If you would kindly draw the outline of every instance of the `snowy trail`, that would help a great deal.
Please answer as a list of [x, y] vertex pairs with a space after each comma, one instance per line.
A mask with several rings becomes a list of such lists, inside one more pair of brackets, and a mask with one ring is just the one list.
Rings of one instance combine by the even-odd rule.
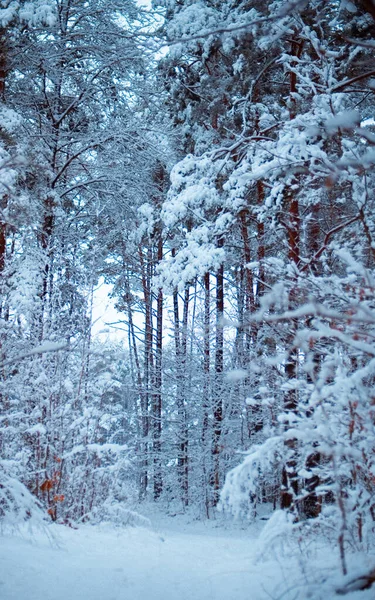
[[[38, 533], [33, 536], [0, 536], [0, 600], [283, 600], [337, 600], [335, 590], [342, 580], [337, 574], [337, 562], [334, 551], [324, 545], [316, 545], [314, 553], [310, 552], [309, 565], [313, 578], [307, 577], [297, 548], [286, 545], [284, 550], [273, 552], [272, 544], [259, 561], [258, 525], [244, 531], [231, 524], [226, 528], [214, 522], [190, 522], [184, 517], [169, 518], [153, 513], [152, 528], [99, 526], [84, 525], [77, 530], [51, 524], [50, 531], [54, 532], [57, 542], [51, 544], [45, 534]], [[345, 595], [345, 600], [374, 600], [374, 589]], [[361, 558], [357, 565], [359, 572], [367, 567]]]
[[164, 531], [160, 534], [147, 529], [133, 528], [117, 530], [86, 526], [76, 530], [58, 527], [59, 547], [53, 547], [44, 539], [39, 536], [32, 542], [17, 538], [0, 538], [0, 600], [246, 600], [262, 600], [270, 597], [265, 590], [272, 591], [275, 574], [275, 562], [267, 575], [266, 565], [256, 566], [254, 557], [255, 543], [247, 532], [234, 534], [221, 530], [176, 531]]

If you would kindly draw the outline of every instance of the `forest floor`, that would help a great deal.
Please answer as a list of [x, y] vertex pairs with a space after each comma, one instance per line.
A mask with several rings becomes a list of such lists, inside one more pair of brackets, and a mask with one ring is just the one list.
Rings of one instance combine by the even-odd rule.
[[[185, 516], [166, 517], [156, 513], [150, 516], [150, 525], [146, 527], [115, 527], [111, 525], [85, 525], [76, 529], [55, 525], [48, 527], [49, 535], [41, 531], [33, 532], [19, 531], [14, 535], [3, 535], [0, 539], [0, 600], [277, 600], [314, 600], [338, 598], [333, 589], [344, 580], [338, 576], [337, 557], [327, 549], [314, 552], [314, 559], [302, 559], [301, 548], [282, 545], [261, 551], [262, 542], [259, 525], [251, 528], [223, 521], [197, 521]], [[374, 600], [374, 589], [345, 595], [345, 600]], [[363, 564], [363, 560], [356, 565], [357, 571]]]

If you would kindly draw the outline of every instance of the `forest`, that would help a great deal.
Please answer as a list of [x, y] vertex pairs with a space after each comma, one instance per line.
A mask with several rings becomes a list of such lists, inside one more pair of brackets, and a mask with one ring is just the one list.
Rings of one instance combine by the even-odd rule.
[[[298, 546], [306, 570], [304, 587], [251, 599], [320, 600], [347, 594], [347, 599], [371, 600], [375, 578], [375, 0], [74, 0], [0, 1], [0, 534], [7, 535], [31, 523], [42, 529], [96, 525], [137, 526], [150, 511], [206, 522], [246, 523], [248, 527], [264, 527], [269, 545], [276, 546], [283, 538]], [[116, 336], [95, 333], [97, 293], [104, 281], [119, 317], [108, 325]], [[327, 574], [319, 579], [309, 552], [320, 543], [337, 559], [337, 586], [326, 592]], [[217, 600], [222, 596], [195, 593], [191, 600]], [[21, 590], [11, 598], [34, 600]], [[248, 591], [241, 590], [238, 600], [250, 599]], [[159, 598], [140, 594], [134, 600]]]

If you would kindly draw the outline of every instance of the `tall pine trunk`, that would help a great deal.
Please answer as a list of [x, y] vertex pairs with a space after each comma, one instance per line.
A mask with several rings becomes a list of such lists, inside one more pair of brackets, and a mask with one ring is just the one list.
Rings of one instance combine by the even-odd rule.
[[[163, 292], [161, 288], [158, 290], [157, 303], [156, 326], [155, 370], [153, 396], [153, 451], [154, 473], [154, 499], [157, 500], [161, 495], [163, 487], [162, 468], [162, 460], [161, 456], [162, 450], [161, 440], [162, 428], [162, 344], [163, 322]], [[163, 242], [161, 228], [158, 233], [157, 260], [159, 264], [163, 257]]]
[[[218, 502], [221, 483], [220, 463], [222, 430], [223, 410], [223, 382], [224, 360], [224, 344], [223, 327], [224, 305], [224, 264], [222, 264], [216, 272], [216, 329], [215, 352], [215, 375], [213, 405], [213, 415], [212, 460], [212, 475], [211, 479], [212, 491], [212, 500], [214, 507]], [[224, 238], [218, 239], [218, 247], [221, 248], [224, 244]]]
[[143, 389], [141, 410], [142, 430], [142, 440], [140, 444], [140, 482], [139, 495], [141, 500], [145, 499], [147, 492], [149, 477], [149, 445], [150, 421], [149, 414], [151, 383], [153, 367], [153, 333], [152, 312], [151, 275], [150, 271], [151, 255], [151, 247], [147, 249], [146, 263], [142, 247], [139, 247], [139, 253], [145, 315], [144, 361], [143, 380]]
[[[285, 374], [287, 379], [291, 384], [289, 389], [285, 394], [284, 402], [285, 412], [293, 417], [298, 411], [299, 399], [298, 390], [292, 382], [298, 378], [299, 350], [295, 343], [295, 339], [298, 326], [298, 319], [291, 319], [287, 339], [288, 353], [285, 365]], [[297, 513], [299, 508], [295, 504], [295, 499], [299, 494], [300, 483], [297, 471], [298, 440], [292, 438], [285, 442], [288, 449], [288, 458], [283, 468], [282, 477], [281, 500], [281, 509], [294, 509]], [[300, 263], [300, 220], [298, 194], [295, 190], [289, 189], [285, 195], [285, 205], [288, 217], [287, 226], [287, 235], [288, 257], [290, 263], [295, 269], [296, 274]], [[289, 71], [290, 88], [289, 105], [289, 115], [291, 120], [295, 118], [297, 113], [296, 95], [297, 91], [297, 78], [294, 68]], [[302, 53], [303, 42], [296, 36], [291, 42], [291, 62], [294, 67]], [[292, 311], [296, 307], [297, 295], [297, 280], [289, 292], [289, 307]]]

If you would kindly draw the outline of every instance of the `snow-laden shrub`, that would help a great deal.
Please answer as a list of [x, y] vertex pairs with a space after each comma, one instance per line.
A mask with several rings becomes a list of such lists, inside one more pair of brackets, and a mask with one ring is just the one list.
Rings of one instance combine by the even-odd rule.
[[267, 440], [262, 444], [253, 446], [250, 451], [246, 454], [243, 462], [228, 473], [226, 480], [221, 493], [221, 502], [219, 506], [220, 510], [227, 510], [237, 517], [245, 517], [253, 519], [257, 516], [257, 502], [267, 499], [266, 487], [279, 487], [281, 476], [281, 458], [283, 451], [283, 440], [281, 436], [275, 436]]
[[0, 464], [0, 533], [13, 532], [18, 530], [21, 525], [27, 523], [30, 528], [40, 528], [45, 529], [46, 525], [45, 520], [45, 516], [42, 510], [41, 506], [36, 497], [32, 495], [26, 487], [16, 478], [6, 473]]

